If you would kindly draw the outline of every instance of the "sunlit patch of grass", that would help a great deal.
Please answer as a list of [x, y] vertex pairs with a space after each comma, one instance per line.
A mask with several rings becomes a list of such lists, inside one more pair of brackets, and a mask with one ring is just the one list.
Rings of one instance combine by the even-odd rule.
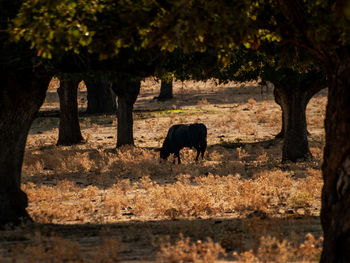
[[313, 206], [319, 206], [319, 201], [315, 200], [320, 200], [321, 196], [321, 190], [323, 183], [320, 171], [312, 169], [308, 169], [308, 173], [306, 177], [299, 179], [297, 184], [294, 185], [292, 193], [290, 198], [288, 201], [287, 205], [293, 208], [307, 208]]
[[217, 113], [217, 111], [205, 109], [194, 108], [192, 109], [172, 109], [160, 110], [156, 110], [144, 113], [144, 115], [147, 114], [151, 115], [152, 117], [163, 116], [171, 116], [182, 115], [201, 114], [213, 114]]
[[309, 103], [307, 107], [307, 122], [308, 126], [324, 127], [324, 121], [326, 114], [326, 110], [327, 98], [325, 98], [321, 96], [317, 96], [313, 98], [312, 98]]
[[[163, 184], [151, 179], [149, 175], [153, 173], [146, 162], [144, 169], [132, 167], [127, 168], [137, 180], [133, 182], [127, 179], [110, 179], [96, 178], [100, 187], [92, 186], [87, 180], [85, 188], [81, 186], [80, 180], [75, 181], [60, 180], [53, 186], [44, 185], [38, 186], [32, 183], [23, 184], [23, 189], [27, 192], [30, 201], [29, 212], [36, 221], [45, 223], [62, 222], [88, 222], [92, 223], [109, 222], [114, 222], [122, 218], [125, 211], [136, 217], [140, 216], [151, 218], [180, 218], [206, 216], [223, 216], [228, 212], [237, 216], [243, 216], [257, 210], [265, 211], [269, 215], [279, 214], [282, 206], [286, 209], [297, 209], [302, 207], [310, 214], [318, 214], [320, 205], [319, 197], [322, 181], [319, 174], [311, 172], [305, 178], [293, 179], [290, 173], [277, 170], [273, 172], [268, 171], [260, 172], [250, 179], [241, 177], [239, 173], [222, 176], [210, 174], [202, 175], [200, 169], [188, 174], [181, 173], [181, 166], [170, 167], [179, 173], [173, 181]], [[167, 163], [161, 169], [165, 171], [170, 168]], [[133, 158], [132, 154], [128, 155], [128, 159]]]

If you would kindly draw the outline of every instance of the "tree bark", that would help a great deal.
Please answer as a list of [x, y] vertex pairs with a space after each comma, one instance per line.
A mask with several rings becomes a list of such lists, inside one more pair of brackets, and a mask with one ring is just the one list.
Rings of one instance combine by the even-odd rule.
[[1, 72], [0, 77], [0, 141], [0, 227], [8, 223], [17, 224], [23, 221], [31, 220], [26, 210], [28, 203], [27, 195], [20, 189], [21, 177], [21, 172], [26, 141], [29, 130], [33, 120], [44, 100], [48, 86], [51, 77], [47, 73], [41, 72], [37, 69], [35, 72], [22, 70], [22, 71]]
[[322, 194], [322, 200], [321, 221], [324, 233], [324, 242], [321, 260], [322, 263], [349, 262], [350, 256], [350, 159], [350, 88], [350, 68], [341, 69], [339, 66], [340, 71], [330, 75], [331, 82], [328, 93], [328, 101], [325, 124], [326, 136], [326, 143], [324, 153], [324, 161], [322, 166], [324, 183]]
[[78, 85], [78, 81], [70, 79], [61, 80], [60, 86], [57, 91], [59, 96], [60, 106], [60, 112], [59, 135], [57, 145], [71, 145], [81, 143], [83, 139], [80, 128], [78, 114], [77, 93]]
[[275, 88], [279, 95], [281, 102], [281, 106], [283, 114], [284, 130], [284, 140], [282, 152], [282, 162], [289, 161], [295, 162], [299, 160], [304, 160], [312, 156], [309, 148], [307, 136], [306, 119], [306, 107], [307, 103], [306, 94], [301, 88], [296, 86], [292, 87], [288, 87], [285, 85], [280, 88], [277, 84]]
[[96, 80], [92, 79], [86, 79], [85, 82], [87, 89], [87, 101], [88, 99], [87, 113], [92, 114], [101, 114], [116, 113], [116, 96], [112, 89], [112, 82], [106, 80], [100, 79]]
[[113, 91], [117, 94], [118, 98], [117, 117], [118, 121], [117, 132], [117, 147], [120, 147], [124, 145], [134, 145], [133, 132], [133, 106], [136, 101], [138, 95], [140, 91], [141, 84], [140, 80], [134, 80], [129, 77], [125, 76], [120, 79], [117, 87], [114, 83], [113, 87]]
[[162, 78], [161, 83], [160, 93], [158, 97], [154, 97], [158, 100], [161, 101], [169, 100], [173, 98], [173, 85], [172, 80], [163, 79]]

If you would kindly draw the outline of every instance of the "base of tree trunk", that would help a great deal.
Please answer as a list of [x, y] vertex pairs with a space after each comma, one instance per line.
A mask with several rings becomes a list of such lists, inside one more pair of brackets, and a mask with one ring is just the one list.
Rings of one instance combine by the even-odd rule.
[[0, 210], [2, 214], [0, 218], [0, 228], [7, 225], [11, 225], [15, 226], [19, 225], [33, 222], [32, 218], [30, 217], [25, 208], [26, 208], [28, 202], [26, 194], [21, 190], [10, 193], [5, 192], [0, 193]]
[[30, 127], [40, 107], [44, 101], [51, 75], [40, 67], [35, 71], [28, 69], [18, 71], [8, 72], [4, 75], [0, 75], [0, 82], [4, 84], [0, 90], [0, 188], [0, 228], [7, 224], [17, 225], [23, 223], [32, 221], [26, 210], [28, 203], [27, 195], [21, 189], [21, 173], [25, 149], [26, 141]]
[[296, 157], [294, 156], [286, 155], [282, 157], [282, 161], [281, 161], [283, 164], [288, 162], [292, 162], [294, 163], [299, 162], [310, 161], [314, 160], [314, 158], [311, 153], [311, 152], [307, 153], [304, 153], [302, 156], [300, 155]]
[[284, 138], [284, 133], [285, 132], [281, 131], [279, 133], [275, 135], [276, 140], [277, 139], [281, 139]]
[[161, 80], [161, 87], [159, 96], [153, 98], [156, 99], [159, 101], [164, 101], [169, 100], [173, 98], [173, 87], [172, 80]]

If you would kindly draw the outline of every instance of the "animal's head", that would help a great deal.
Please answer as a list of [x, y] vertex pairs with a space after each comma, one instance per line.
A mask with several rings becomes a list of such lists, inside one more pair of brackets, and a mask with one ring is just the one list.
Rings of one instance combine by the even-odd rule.
[[160, 150], [160, 158], [161, 158], [165, 160], [167, 160], [167, 158], [168, 158], [170, 154], [163, 146]]

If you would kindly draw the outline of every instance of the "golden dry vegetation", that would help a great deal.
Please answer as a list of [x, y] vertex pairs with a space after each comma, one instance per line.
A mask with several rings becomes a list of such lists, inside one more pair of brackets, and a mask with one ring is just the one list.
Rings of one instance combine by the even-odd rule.
[[[319, 219], [322, 181], [320, 168], [324, 143], [323, 123], [325, 114], [326, 92], [322, 92], [312, 99], [307, 110], [310, 149], [315, 159], [307, 162], [281, 164], [281, 153], [282, 141], [273, 138], [281, 129], [281, 112], [278, 105], [274, 103], [272, 91], [260, 87], [255, 83], [216, 85], [212, 82], [203, 83], [197, 82], [175, 83], [174, 88], [175, 99], [167, 102], [158, 102], [152, 99], [159, 93], [159, 82], [149, 79], [143, 83], [140, 95], [135, 105], [134, 122], [134, 134], [136, 147], [125, 147], [115, 150], [117, 121], [114, 115], [88, 116], [83, 113], [86, 106], [86, 90], [82, 82], [79, 87], [80, 124], [86, 143], [74, 146], [55, 146], [58, 135], [58, 118], [50, 114], [59, 108], [56, 92], [57, 82], [52, 82], [41, 115], [35, 120], [28, 138], [22, 176], [22, 189], [29, 195], [29, 212], [36, 224], [0, 231], [0, 262], [128, 262], [147, 261], [170, 262], [209, 262], [234, 260], [238, 262], [315, 262], [319, 259], [322, 243], [322, 235]], [[174, 165], [171, 158], [166, 162], [160, 162], [157, 151], [165, 137], [168, 129], [173, 123], [204, 122], [208, 129], [208, 148], [205, 158], [198, 163], [194, 162], [194, 151], [185, 148], [181, 153], [182, 165]]]

